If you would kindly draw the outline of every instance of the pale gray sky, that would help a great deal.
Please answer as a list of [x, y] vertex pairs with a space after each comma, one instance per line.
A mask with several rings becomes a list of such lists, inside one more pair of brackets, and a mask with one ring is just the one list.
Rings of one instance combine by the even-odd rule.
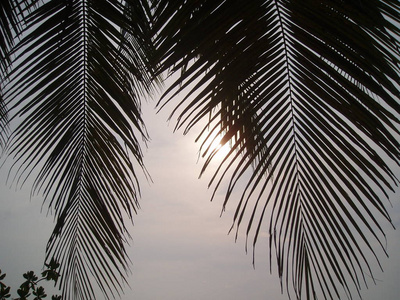
[[[257, 247], [256, 270], [253, 269], [251, 252], [246, 255], [244, 249], [246, 234], [242, 231], [237, 242], [234, 241], [234, 234], [227, 235], [233, 215], [234, 204], [230, 205], [225, 213], [219, 218], [223, 195], [218, 195], [214, 202], [210, 202], [211, 192], [207, 187], [211, 172], [207, 173], [202, 179], [197, 180], [203, 161], [197, 162], [198, 145], [194, 143], [195, 134], [183, 137], [180, 131], [172, 135], [174, 121], [168, 127], [166, 121], [168, 110], [154, 117], [153, 104], [145, 108], [145, 117], [152, 140], [145, 152], [145, 163], [154, 180], [153, 184], [141, 183], [142, 189], [141, 209], [135, 219], [135, 224], [130, 231], [133, 238], [128, 250], [132, 263], [133, 274], [128, 278], [131, 288], [126, 288], [122, 299], [155, 300], [159, 299], [168, 300], [226, 300], [246, 299], [259, 300], [273, 299], [278, 300], [288, 299], [286, 295], [281, 295], [279, 281], [275, 270], [269, 275], [267, 238], [260, 240]], [[9, 189], [4, 182], [8, 169], [7, 165], [1, 170], [0, 247], [0, 268], [7, 273], [6, 282], [14, 287], [14, 297], [18, 286], [21, 282], [21, 274], [28, 270], [40, 271], [44, 257], [45, 246], [53, 225], [51, 217], [45, 217], [46, 206], [41, 214], [41, 197], [35, 197], [29, 200], [30, 191], [28, 186], [20, 190]], [[371, 284], [368, 290], [363, 289], [362, 294], [364, 300], [397, 300], [400, 293], [400, 233], [386, 225], [389, 259], [381, 256], [384, 273], [376, 270], [377, 287]], [[400, 209], [399, 192], [391, 197], [393, 208], [389, 208], [396, 227], [400, 228]]]

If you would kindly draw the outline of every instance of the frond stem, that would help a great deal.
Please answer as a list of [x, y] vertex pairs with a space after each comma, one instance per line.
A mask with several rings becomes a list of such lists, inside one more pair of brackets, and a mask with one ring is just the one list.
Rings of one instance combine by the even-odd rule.
[[[275, 0], [275, 4], [277, 8], [277, 14], [279, 21], [279, 26], [281, 31], [283, 43], [284, 58], [287, 80], [289, 87], [289, 92], [290, 110], [292, 127], [293, 136], [292, 134], [293, 139], [296, 165], [296, 176], [299, 181], [299, 173], [300, 173], [298, 161], [299, 161], [297, 145], [297, 139], [296, 123], [294, 111], [295, 110], [294, 105], [294, 98], [292, 94], [293, 86], [290, 74], [292, 72], [290, 71], [289, 54], [285, 30], [283, 22], [283, 18], [282, 18], [280, 9], [279, 0]], [[301, 205], [301, 200], [300, 203]]]

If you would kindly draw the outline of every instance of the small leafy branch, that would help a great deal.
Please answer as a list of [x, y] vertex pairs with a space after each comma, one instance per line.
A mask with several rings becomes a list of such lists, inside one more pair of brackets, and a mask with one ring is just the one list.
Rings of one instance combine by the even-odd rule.
[[[13, 298], [13, 300], [26, 300], [32, 295], [34, 296], [34, 300], [39, 300], [43, 299], [47, 297], [44, 287], [38, 285], [42, 280], [50, 281], [54, 281], [55, 286], [60, 275], [57, 271], [59, 263], [52, 259], [49, 264], [45, 264], [46, 269], [41, 274], [42, 277], [39, 279], [33, 271], [29, 271], [23, 274], [25, 281], [21, 284], [19, 289], [17, 290], [18, 298]], [[0, 269], [0, 300], [5, 300], [11, 297], [10, 292], [11, 288], [2, 282], [7, 275], [2, 273]], [[54, 300], [61, 300], [62, 296], [57, 295], [53, 295], [51, 299]]]

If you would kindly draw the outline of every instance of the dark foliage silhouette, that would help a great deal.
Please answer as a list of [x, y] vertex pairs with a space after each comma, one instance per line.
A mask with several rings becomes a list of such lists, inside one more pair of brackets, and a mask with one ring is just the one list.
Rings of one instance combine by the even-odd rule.
[[[1, 1], [1, 92], [0, 113], [1, 145], [15, 161], [12, 175], [16, 182], [23, 182], [35, 168], [40, 168], [32, 190], [42, 192], [49, 207], [55, 211], [56, 224], [47, 246], [47, 257], [60, 261], [61, 286], [65, 298], [91, 299], [95, 282], [108, 298], [120, 294], [129, 266], [124, 244], [129, 237], [124, 223], [138, 210], [139, 185], [137, 172], [146, 172], [139, 140], [148, 138], [141, 114], [141, 101], [161, 88], [165, 77], [174, 75], [174, 82], [165, 88], [158, 105], [160, 109], [170, 104], [178, 121], [176, 127], [186, 132], [205, 119], [207, 124], [199, 137], [205, 161], [203, 172], [216, 153], [205, 146], [217, 135], [223, 135], [222, 143], [230, 143], [231, 149], [209, 182], [216, 190], [222, 188], [222, 182], [228, 182], [224, 206], [234, 201], [236, 206], [232, 229], [238, 234], [239, 226], [244, 226], [250, 243], [255, 247], [262, 227], [269, 232], [270, 258], [276, 260], [281, 283], [294, 298], [312, 299], [316, 298], [337, 299], [343, 292], [350, 297], [365, 281], [365, 274], [372, 275], [370, 257], [378, 259], [378, 252], [385, 252], [385, 235], [381, 228], [382, 217], [390, 222], [385, 200], [398, 183], [393, 170], [400, 164], [399, 126], [399, 37], [400, 5], [398, 1], [314, 0], [229, 1], [207, 0], [146, 1], [142, 0], [116, 1], [96, 0]], [[233, 199], [231, 195], [247, 170], [252, 170], [240, 199]], [[18, 124], [8, 137], [8, 122]]]

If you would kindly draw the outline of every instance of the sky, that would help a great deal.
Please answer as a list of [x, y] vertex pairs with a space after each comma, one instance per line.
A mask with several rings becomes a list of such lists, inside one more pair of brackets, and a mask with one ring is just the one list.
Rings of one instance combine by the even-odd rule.
[[[281, 300], [288, 299], [286, 295], [281, 293], [279, 280], [275, 268], [270, 275], [268, 243], [267, 238], [262, 239], [257, 243], [255, 268], [253, 268], [251, 246], [249, 253], [245, 253], [245, 234], [242, 230], [236, 243], [234, 233], [227, 235], [232, 223], [234, 203], [220, 216], [223, 198], [223, 194], [218, 194], [214, 201], [210, 202], [212, 190], [207, 188], [212, 172], [207, 172], [202, 178], [198, 179], [203, 160], [198, 160], [198, 144], [194, 143], [196, 132], [182, 137], [182, 132], [172, 133], [175, 123], [167, 124], [168, 109], [156, 115], [153, 102], [144, 107], [144, 116], [151, 139], [148, 149], [144, 149], [145, 163], [153, 179], [153, 183], [141, 182], [142, 194], [141, 209], [134, 218], [134, 225], [129, 227], [132, 240], [127, 250], [132, 262], [132, 273], [128, 278], [130, 287], [126, 287], [121, 299], [156, 300], [200, 300], [208, 299], [229, 300], [244, 299], [261, 300], [272, 299]], [[46, 217], [46, 207], [40, 212], [42, 203], [41, 196], [30, 197], [29, 183], [18, 191], [6, 184], [6, 180], [9, 164], [5, 164], [0, 171], [0, 269], [7, 274], [5, 282], [15, 288], [12, 296], [16, 296], [16, 288], [22, 281], [22, 273], [29, 270], [40, 272], [44, 258], [45, 246], [53, 227], [52, 216]], [[400, 275], [400, 212], [399, 189], [396, 194], [391, 194], [392, 208], [388, 204], [388, 209], [398, 230], [393, 230], [387, 223], [384, 227], [387, 237], [387, 250], [390, 258], [380, 255], [384, 273], [375, 270], [377, 285], [370, 284], [367, 291], [364, 287], [361, 294], [365, 300], [397, 300], [400, 293], [399, 279]]]

